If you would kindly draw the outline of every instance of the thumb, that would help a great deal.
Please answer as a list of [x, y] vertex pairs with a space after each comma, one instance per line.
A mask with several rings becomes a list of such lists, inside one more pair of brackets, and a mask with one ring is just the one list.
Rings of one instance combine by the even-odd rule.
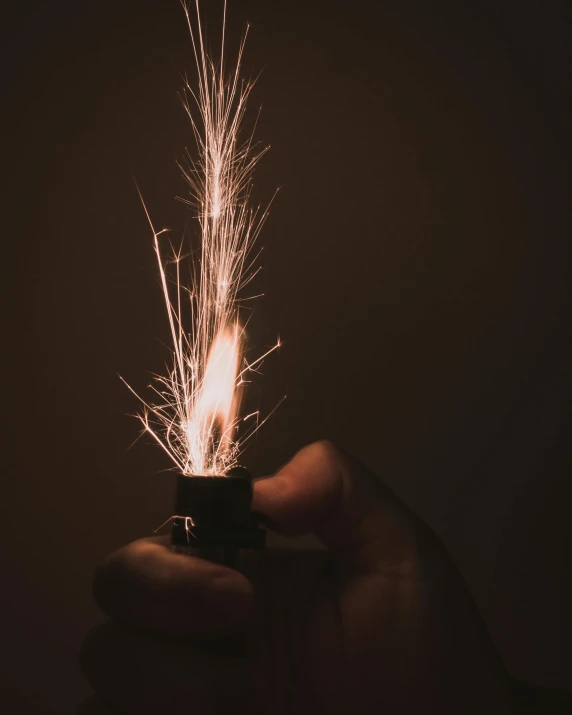
[[346, 565], [364, 571], [390, 571], [392, 575], [412, 577], [421, 575], [419, 571], [424, 560], [419, 557], [429, 548], [434, 549], [439, 541], [428, 527], [417, 517], [374, 475], [355, 459], [343, 453], [327, 441], [320, 441], [303, 448], [275, 476], [257, 482], [254, 487], [253, 509], [260, 514], [269, 526], [279, 533], [293, 535], [312, 533]]

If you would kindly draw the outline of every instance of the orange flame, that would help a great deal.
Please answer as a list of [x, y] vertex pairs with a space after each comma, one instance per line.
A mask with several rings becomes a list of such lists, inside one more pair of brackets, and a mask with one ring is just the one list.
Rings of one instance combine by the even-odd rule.
[[204, 457], [209, 454], [214, 454], [214, 464], [218, 463], [217, 454], [226, 452], [232, 444], [239, 402], [237, 382], [240, 358], [240, 325], [223, 328], [213, 342], [208, 357], [200, 391], [195, 403], [192, 417], [186, 427], [188, 447], [192, 462], [203, 474], [208, 468]]

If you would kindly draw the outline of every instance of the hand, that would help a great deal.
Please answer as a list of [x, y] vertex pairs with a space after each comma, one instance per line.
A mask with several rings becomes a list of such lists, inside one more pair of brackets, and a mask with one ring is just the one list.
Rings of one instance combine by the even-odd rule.
[[253, 507], [273, 530], [290, 535], [315, 533], [328, 551], [269, 550], [243, 553], [238, 571], [174, 552], [163, 539], [141, 539], [112, 554], [96, 574], [94, 590], [98, 604], [113, 620], [89, 633], [82, 652], [82, 669], [99, 696], [82, 713], [116, 712], [131, 715], [247, 713], [277, 715], [406, 714], [479, 715], [514, 712], [506, 674], [458, 571], [435, 534], [363, 466], [324, 441], [302, 449], [276, 476], [255, 483]]

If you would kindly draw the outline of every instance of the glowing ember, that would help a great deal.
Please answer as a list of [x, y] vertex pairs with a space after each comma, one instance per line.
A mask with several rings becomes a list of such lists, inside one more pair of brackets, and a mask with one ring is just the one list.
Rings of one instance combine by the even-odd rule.
[[190, 199], [185, 200], [196, 210], [200, 233], [200, 259], [190, 266], [188, 281], [182, 277], [182, 251], [165, 261], [161, 252], [162, 237], [167, 231], [156, 231], [147, 212], [152, 230], [172, 340], [172, 365], [166, 376], [155, 376], [152, 400], [145, 400], [135, 393], [144, 406], [140, 419], [145, 428], [168, 454], [179, 470], [188, 475], [223, 475], [237, 463], [243, 444], [260, 427], [257, 411], [242, 420], [253, 420], [253, 426], [243, 435], [238, 435], [240, 391], [245, 375], [261, 362], [279, 343], [249, 365], [243, 357], [244, 330], [239, 321], [239, 294], [255, 274], [249, 254], [267, 213], [250, 205], [253, 168], [267, 148], [257, 149], [251, 135], [241, 141], [239, 134], [248, 96], [253, 85], [239, 77], [246, 32], [240, 45], [236, 65], [230, 76], [225, 73], [224, 54], [225, 2], [220, 62], [216, 63], [205, 52], [197, 0], [195, 25], [186, 6], [185, 10], [198, 72], [196, 87], [186, 81], [184, 105], [190, 118], [198, 150], [196, 160], [188, 156], [189, 166], [182, 169], [191, 191]]

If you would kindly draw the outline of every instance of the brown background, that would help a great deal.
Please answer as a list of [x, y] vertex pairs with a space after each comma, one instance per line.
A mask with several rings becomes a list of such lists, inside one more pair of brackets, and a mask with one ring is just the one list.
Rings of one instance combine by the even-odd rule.
[[[377, 2], [232, 0], [228, 30], [233, 44], [247, 19], [253, 25], [244, 65], [253, 73], [263, 69], [252, 103], [263, 106], [257, 137], [273, 146], [257, 173], [257, 198], [263, 201], [282, 187], [262, 236], [264, 271], [256, 288], [266, 292], [251, 320], [250, 341], [264, 349], [280, 333], [285, 347], [266, 364], [251, 393], [250, 402], [268, 411], [285, 393], [288, 398], [251, 447], [246, 460], [256, 475], [274, 470], [304, 443], [328, 435], [362, 458], [436, 529], [457, 559], [512, 672], [541, 683], [572, 687], [570, 551], [570, 291], [568, 149], [569, 138], [570, 14], [562, 2]], [[190, 127], [178, 103], [179, 73], [193, 64], [182, 12], [175, 0], [22, 3], [21, 14], [5, 18], [5, 117], [10, 123], [3, 136], [11, 194], [3, 212], [5, 306], [14, 323], [6, 333], [7, 453], [4, 489], [2, 683], [14, 713], [70, 713], [87, 690], [74, 661], [84, 632], [99, 617], [90, 599], [90, 572], [108, 551], [155, 528], [171, 514], [172, 486], [163, 454], [143, 442], [127, 452], [139, 429], [126, 415], [137, 407], [116, 373], [141, 387], [165, 359], [166, 328], [149, 233], [133, 182], [136, 177], [156, 223], [181, 228], [191, 215], [171, 197], [185, 191], [174, 163], [192, 143]], [[217, 37], [218, 3], [209, 3], [210, 36]]]

